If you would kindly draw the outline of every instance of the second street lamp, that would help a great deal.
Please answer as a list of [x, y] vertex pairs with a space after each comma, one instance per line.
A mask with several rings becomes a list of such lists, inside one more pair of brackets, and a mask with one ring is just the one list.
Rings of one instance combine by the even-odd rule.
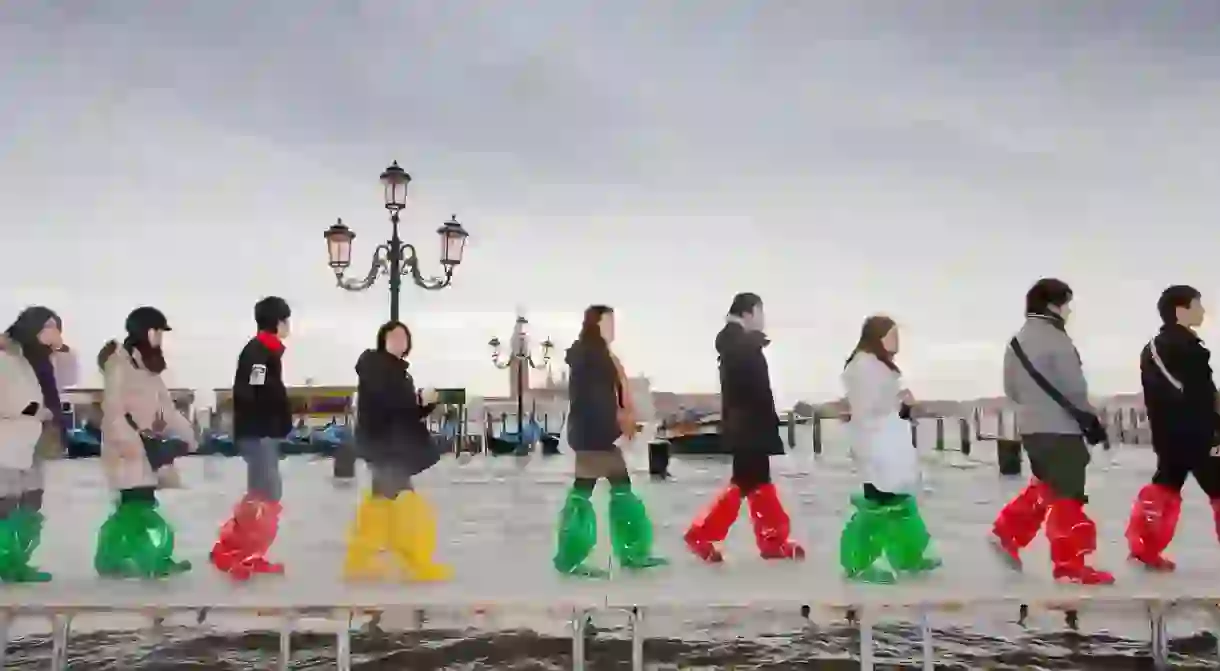
[[390, 239], [375, 248], [371, 268], [364, 278], [345, 278], [345, 272], [351, 265], [352, 244], [357, 234], [340, 220], [324, 232], [328, 250], [328, 263], [335, 275], [338, 287], [350, 291], [363, 291], [373, 286], [380, 275], [387, 275], [389, 279], [391, 320], [398, 320], [402, 277], [408, 274], [415, 285], [426, 290], [440, 290], [450, 285], [455, 268], [461, 263], [468, 234], [454, 216], [436, 231], [440, 241], [440, 261], [443, 271], [443, 277], [425, 277], [420, 270], [418, 256], [414, 245], [402, 241], [399, 233], [400, 213], [405, 207], [410, 176], [395, 162], [380, 175], [384, 191], [384, 206], [389, 211], [392, 228]]
[[492, 362], [498, 369], [513, 369], [516, 374], [514, 382], [517, 405], [517, 449], [519, 453], [525, 451], [524, 416], [524, 401], [525, 381], [530, 369], [545, 369], [549, 363], [554, 346], [550, 339], [544, 340], [541, 346], [541, 359], [536, 363], [530, 351], [526, 329], [529, 321], [523, 316], [517, 316], [508, 356], [502, 359], [501, 342], [498, 338], [492, 338], [488, 344], [492, 351]]

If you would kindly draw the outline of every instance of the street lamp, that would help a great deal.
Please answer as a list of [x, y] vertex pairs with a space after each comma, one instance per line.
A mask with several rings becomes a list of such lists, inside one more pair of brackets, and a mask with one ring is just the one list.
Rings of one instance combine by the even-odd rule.
[[334, 273], [338, 287], [348, 291], [363, 291], [373, 286], [380, 275], [389, 276], [391, 320], [399, 320], [399, 297], [403, 275], [410, 275], [415, 285], [426, 290], [440, 290], [450, 285], [454, 270], [461, 262], [468, 233], [456, 219], [455, 214], [436, 231], [440, 241], [440, 260], [443, 270], [443, 277], [424, 277], [420, 270], [417, 252], [414, 245], [402, 241], [399, 235], [400, 211], [405, 208], [407, 200], [407, 188], [412, 178], [395, 161], [380, 177], [383, 186], [385, 207], [390, 213], [392, 232], [390, 239], [375, 248], [371, 268], [364, 278], [345, 278], [345, 272], [351, 265], [352, 243], [357, 234], [340, 220], [323, 233], [327, 242], [329, 265]]
[[488, 344], [492, 351], [492, 363], [501, 370], [516, 366], [517, 427], [518, 449], [524, 449], [524, 391], [526, 375], [530, 369], [545, 369], [549, 363], [554, 345], [549, 338], [542, 342], [540, 361], [535, 361], [530, 351], [526, 329], [528, 321], [524, 316], [517, 316], [510, 345], [511, 350], [507, 357], [502, 358], [500, 338], [492, 338]]

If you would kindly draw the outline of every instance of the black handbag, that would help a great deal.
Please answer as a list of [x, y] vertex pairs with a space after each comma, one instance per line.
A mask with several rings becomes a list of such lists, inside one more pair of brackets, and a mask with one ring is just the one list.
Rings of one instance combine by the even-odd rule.
[[130, 414], [125, 416], [129, 425], [140, 436], [149, 464], [154, 472], [173, 463], [176, 459], [189, 453], [189, 446], [185, 441], [167, 438], [152, 431], [140, 429]]
[[1033, 366], [1017, 339], [1013, 337], [1010, 342], [1010, 346], [1024, 369], [1049, 398], [1061, 407], [1072, 417], [1079, 427], [1086, 442], [1091, 446], [1108, 442], [1108, 434], [1100, 420], [1095, 414], [1080, 409], [1075, 406], [1058, 390]]

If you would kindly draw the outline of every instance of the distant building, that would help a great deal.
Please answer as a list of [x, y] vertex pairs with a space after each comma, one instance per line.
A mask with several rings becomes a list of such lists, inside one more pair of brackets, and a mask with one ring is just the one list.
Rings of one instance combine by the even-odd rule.
[[[294, 424], [303, 424], [308, 427], [323, 426], [332, 421], [342, 424], [352, 423], [355, 408], [356, 386], [316, 386], [315, 385], [288, 387], [288, 395], [293, 408], [293, 416]], [[232, 389], [215, 389], [216, 407], [211, 416], [211, 429], [218, 431], [229, 432], [232, 426], [233, 394]]]

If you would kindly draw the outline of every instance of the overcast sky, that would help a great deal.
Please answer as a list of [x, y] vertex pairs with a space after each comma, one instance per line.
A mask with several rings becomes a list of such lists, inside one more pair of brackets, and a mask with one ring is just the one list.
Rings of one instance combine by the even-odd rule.
[[1040, 275], [1060, 276], [1078, 292], [1074, 333], [1098, 393], [1135, 389], [1137, 352], [1156, 325], [1154, 298], [1167, 283], [1194, 283], [1220, 315], [1220, 202], [1220, 3], [1132, 0], [991, 2], [654, 0], [412, 1], [218, 0], [87, 3], [45, 0], [0, 5], [0, 222], [4, 234], [0, 315], [40, 302], [62, 312], [71, 342], [91, 356], [137, 304], [160, 306], [176, 328], [168, 345], [173, 383], [204, 388], [229, 385], [235, 354], [252, 330], [251, 305], [264, 294], [282, 295], [294, 305], [296, 329], [286, 362], [291, 382], [349, 383], [355, 358], [388, 314], [385, 283], [362, 295], [339, 291], [325, 263], [324, 229], [340, 216], [357, 231], [354, 269], [363, 274], [374, 244], [389, 234], [377, 174], [395, 159], [415, 177], [404, 228], [431, 273], [439, 270], [435, 228], [454, 212], [473, 235], [452, 289], [404, 291], [403, 315], [417, 333], [412, 367], [423, 383], [505, 394], [506, 377], [491, 367], [485, 342], [510, 334], [515, 306], [526, 307], [536, 336], [571, 342], [586, 303], [610, 303], [620, 314], [619, 352], [628, 368], [670, 391], [711, 390], [717, 377], [712, 340], [734, 291], [755, 290], [766, 300], [773, 344], [768, 351], [781, 400], [838, 395], [838, 372], [866, 314], [888, 311], [903, 327], [902, 365], [917, 396], [936, 397], [998, 394], [1001, 348], [1022, 319], [1022, 293]]

